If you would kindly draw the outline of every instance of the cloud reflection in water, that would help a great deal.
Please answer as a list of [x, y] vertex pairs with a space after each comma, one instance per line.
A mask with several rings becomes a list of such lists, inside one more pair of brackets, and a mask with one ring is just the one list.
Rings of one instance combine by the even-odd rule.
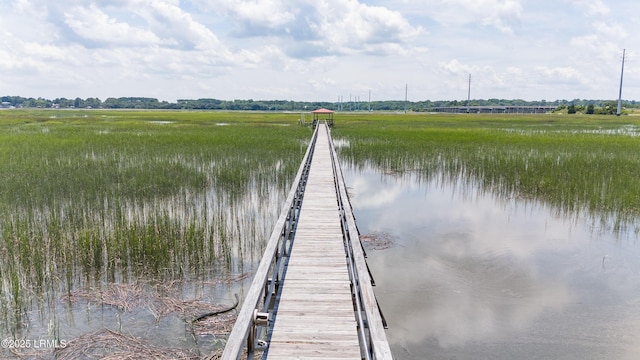
[[[396, 358], [432, 358], [440, 352], [446, 357], [464, 357], [474, 354], [494, 358], [508, 358], [532, 350], [539, 357], [548, 354], [553, 357], [570, 354], [569, 359], [592, 354], [592, 347], [608, 347], [586, 313], [589, 308], [601, 309], [602, 303], [610, 302], [606, 295], [600, 300], [592, 293], [594, 284], [600, 284], [605, 295], [611, 292], [635, 301], [633, 308], [639, 310], [639, 287], [631, 284], [640, 278], [640, 269], [625, 262], [640, 253], [634, 246], [632, 254], [623, 255], [615, 244], [594, 239], [588, 229], [578, 226], [570, 220], [559, 218], [543, 205], [530, 201], [497, 199], [490, 194], [482, 194], [461, 184], [454, 185], [435, 182], [420, 184], [418, 180], [407, 177], [383, 176], [371, 169], [356, 171], [348, 168], [345, 175], [361, 233], [388, 232], [397, 237], [395, 247], [381, 251], [369, 251], [368, 261], [377, 284], [376, 292], [390, 327], [388, 334]], [[638, 334], [638, 322], [628, 321], [621, 327], [611, 318], [614, 333]], [[593, 344], [583, 345], [580, 335], [565, 333], [574, 327], [596, 334]], [[619, 259], [603, 281], [601, 258], [608, 254]], [[637, 335], [625, 340], [614, 353], [623, 354], [636, 348]], [[625, 309], [614, 303], [612, 317], [618, 317]], [[399, 348], [407, 352], [398, 356]]]

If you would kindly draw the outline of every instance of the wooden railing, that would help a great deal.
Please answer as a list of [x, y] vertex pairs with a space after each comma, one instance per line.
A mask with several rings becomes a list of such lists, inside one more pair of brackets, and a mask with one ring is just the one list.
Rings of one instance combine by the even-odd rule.
[[[286, 259], [289, 255], [304, 193], [318, 133], [320, 127], [316, 127], [311, 141], [286, 200], [280, 216], [274, 228], [257, 271], [221, 357], [225, 360], [237, 360], [245, 353], [247, 359], [253, 359], [255, 351], [261, 347], [261, 334], [271, 323], [270, 315], [280, 283]], [[393, 359], [384, 330], [384, 322], [373, 291], [371, 278], [366, 262], [345, 184], [343, 175], [329, 130], [325, 127], [328, 131], [337, 198], [340, 208], [340, 214], [352, 288], [362, 355], [364, 359], [384, 360]]]
[[268, 315], [273, 305], [272, 297], [276, 294], [282, 275], [283, 263], [289, 252], [302, 201], [317, 137], [318, 128], [316, 128], [294, 181], [267, 245], [263, 256], [229, 337], [222, 355], [222, 359], [229, 360], [239, 359], [246, 348], [246, 359], [252, 359], [257, 348], [261, 333], [267, 327], [270, 320]]
[[365, 359], [384, 360], [393, 358], [385, 333], [385, 324], [373, 290], [373, 282], [369, 272], [359, 234], [348, 195], [343, 175], [331, 136], [329, 136], [333, 167], [339, 206], [344, 238], [352, 285], [352, 289], [358, 323], [361, 349]]

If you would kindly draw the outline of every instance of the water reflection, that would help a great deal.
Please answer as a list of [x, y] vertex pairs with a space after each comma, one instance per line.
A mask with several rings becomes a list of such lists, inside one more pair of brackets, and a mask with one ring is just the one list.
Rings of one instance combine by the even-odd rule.
[[[65, 279], [64, 264], [51, 260], [53, 270], [60, 268], [42, 294], [25, 285], [12, 292], [8, 280], [0, 283], [0, 338], [60, 340], [70, 341], [104, 329], [136, 337], [149, 346], [176, 348], [208, 354], [223, 346], [222, 339], [211, 333], [213, 328], [204, 326], [201, 332], [191, 322], [196, 316], [234, 303], [235, 293], [242, 299], [250, 285], [252, 274], [261, 258], [263, 250], [286, 194], [278, 183], [266, 181], [251, 183], [242, 194], [229, 194], [214, 188], [199, 192], [182, 191], [179, 195], [146, 201], [113, 203], [105, 201], [99, 212], [80, 208], [88, 222], [103, 225], [96, 233], [105, 250], [97, 253], [98, 258], [115, 255], [115, 260], [105, 261], [95, 268], [83, 267], [83, 263], [68, 265], [76, 271], [69, 273], [66, 283], [60, 283]], [[117, 252], [118, 240], [133, 238], [142, 233], [153, 240], [150, 244], [169, 242], [167, 257], [157, 256], [160, 271], [154, 272], [147, 264], [131, 261]], [[19, 269], [29, 284], [33, 284], [29, 275], [36, 273], [30, 267]], [[51, 355], [53, 348], [42, 348], [35, 354], [44, 357]], [[12, 358], [10, 349], [4, 347], [0, 352], [0, 359]], [[76, 249], [78, 258], [94, 254]], [[43, 232], [55, 225], [42, 221]], [[11, 306], [15, 303], [21, 304], [17, 311]], [[1, 274], [6, 262], [1, 262]]]
[[640, 338], [640, 265], [637, 261], [640, 251], [634, 241], [621, 241], [613, 235], [591, 233], [588, 224], [559, 217], [550, 209], [536, 202], [513, 199], [501, 200], [460, 182], [448, 183], [436, 180], [421, 184], [418, 177], [383, 175], [370, 168], [349, 169], [345, 173], [361, 233], [386, 232], [396, 235], [396, 246], [382, 251], [370, 250], [368, 261], [378, 286], [376, 292], [390, 327], [387, 333], [397, 359], [448, 358], [555, 358], [596, 359], [606, 357], [631, 359], [638, 355]]

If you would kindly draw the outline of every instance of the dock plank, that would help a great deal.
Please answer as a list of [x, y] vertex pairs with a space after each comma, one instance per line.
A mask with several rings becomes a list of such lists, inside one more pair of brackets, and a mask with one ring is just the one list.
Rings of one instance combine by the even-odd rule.
[[290, 257], [280, 295], [274, 324], [270, 332], [266, 359], [361, 359], [360, 347], [352, 298], [350, 281], [344, 246], [327, 132], [320, 128], [299, 217]]

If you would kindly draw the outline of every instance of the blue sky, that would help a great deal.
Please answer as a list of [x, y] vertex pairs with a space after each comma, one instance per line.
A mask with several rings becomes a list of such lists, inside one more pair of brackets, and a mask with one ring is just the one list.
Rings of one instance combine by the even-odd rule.
[[408, 83], [409, 100], [466, 100], [468, 75], [472, 76], [471, 98], [498, 98], [534, 100], [609, 99], [617, 98], [623, 49], [627, 48], [623, 98], [640, 101], [640, 2], [633, 0], [315, 0], [0, 0], [0, 95], [52, 98], [144, 96], [169, 101], [200, 98], [237, 99], [280, 99], [314, 101], [336, 101], [338, 97], [368, 100], [370, 90], [372, 100], [402, 100]]

